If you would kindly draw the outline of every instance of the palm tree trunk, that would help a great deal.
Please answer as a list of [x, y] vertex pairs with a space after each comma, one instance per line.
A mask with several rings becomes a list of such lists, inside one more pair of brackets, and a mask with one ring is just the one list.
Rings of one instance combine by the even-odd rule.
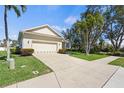
[[4, 18], [5, 30], [5, 34], [7, 47], [7, 60], [11, 59], [10, 58], [10, 48], [9, 44], [8, 31], [7, 18], [7, 8], [8, 7], [4, 6]]

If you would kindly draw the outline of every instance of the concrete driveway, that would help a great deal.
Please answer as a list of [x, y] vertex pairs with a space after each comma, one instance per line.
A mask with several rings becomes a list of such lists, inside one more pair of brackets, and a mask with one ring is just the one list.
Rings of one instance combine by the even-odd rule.
[[[91, 88], [95, 87], [96, 88], [104, 87], [107, 82], [113, 75], [116, 71], [117, 71], [118, 67], [104, 64], [101, 61], [101, 65], [99, 62], [88, 62], [88, 61], [76, 58], [70, 56], [65, 54], [39, 54], [40, 55], [34, 55], [39, 59], [52, 69], [53, 69], [54, 72], [58, 83], [59, 85], [59, 87], [67, 88], [68, 87], [87, 88], [85, 87]], [[102, 61], [106, 60], [106, 58], [105, 57]], [[111, 58], [107, 59], [107, 60], [111, 59], [112, 62], [112, 60]], [[117, 58], [113, 58], [113, 60], [116, 59]]]

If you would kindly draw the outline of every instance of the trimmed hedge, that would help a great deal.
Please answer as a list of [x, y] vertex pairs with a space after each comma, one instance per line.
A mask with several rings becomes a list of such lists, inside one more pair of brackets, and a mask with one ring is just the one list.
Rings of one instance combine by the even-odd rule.
[[59, 49], [58, 53], [63, 54], [67, 53], [66, 52], [66, 49]]
[[29, 56], [33, 54], [34, 50], [35, 49], [29, 48], [22, 48], [21, 51], [21, 55], [24, 56]]

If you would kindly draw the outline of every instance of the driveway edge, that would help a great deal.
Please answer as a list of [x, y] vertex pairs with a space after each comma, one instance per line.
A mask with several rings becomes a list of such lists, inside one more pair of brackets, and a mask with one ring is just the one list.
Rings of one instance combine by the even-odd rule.
[[108, 82], [116, 73], [119, 69], [121, 67], [118, 67], [112, 74], [105, 82], [101, 87], [101, 88], [105, 88], [104, 87]]

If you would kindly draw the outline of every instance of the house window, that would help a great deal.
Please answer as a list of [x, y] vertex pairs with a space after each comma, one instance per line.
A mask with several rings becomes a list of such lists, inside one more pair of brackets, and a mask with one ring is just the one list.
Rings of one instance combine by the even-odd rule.
[[27, 43], [29, 44], [29, 39]]

